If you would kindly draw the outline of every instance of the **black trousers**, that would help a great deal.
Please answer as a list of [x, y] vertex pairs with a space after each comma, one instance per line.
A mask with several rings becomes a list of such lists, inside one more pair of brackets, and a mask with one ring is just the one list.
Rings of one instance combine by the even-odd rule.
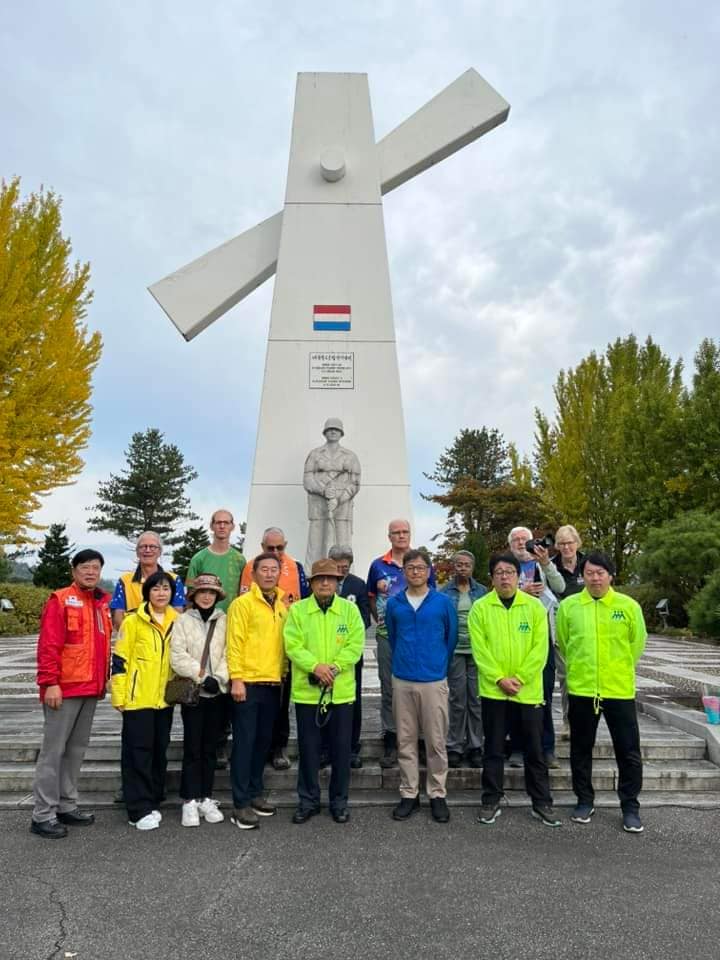
[[270, 685], [246, 683], [247, 699], [241, 702], [233, 701], [232, 712], [233, 742], [231, 758], [231, 781], [234, 808], [239, 809], [249, 806], [252, 800], [262, 796], [264, 789], [263, 775], [266, 757], [271, 740], [274, 725], [280, 704], [281, 692], [280, 685]]
[[197, 706], [180, 706], [184, 730], [182, 767], [180, 789], [180, 795], [183, 800], [201, 800], [212, 796], [214, 781], [217, 743], [225, 721], [226, 707], [224, 694], [209, 698], [201, 697]]
[[[543, 683], [543, 696], [544, 700], [543, 713], [542, 745], [545, 753], [555, 753], [555, 736], [552, 712], [552, 701], [556, 674], [554, 645], [549, 637], [549, 645], [548, 654], [542, 675]], [[511, 712], [508, 730], [510, 738], [512, 752], [522, 752], [522, 732], [518, 717], [515, 712]]]
[[290, 727], [289, 715], [291, 684], [291, 675], [292, 667], [290, 668], [287, 675], [282, 684], [280, 701], [272, 731], [269, 753], [270, 757], [283, 749], [287, 747], [289, 741]]
[[298, 806], [303, 809], [320, 808], [319, 768], [323, 736], [325, 730], [331, 766], [331, 774], [328, 792], [330, 810], [340, 811], [347, 807], [351, 771], [350, 767], [353, 712], [353, 704], [332, 704], [328, 709], [328, 718], [326, 726], [321, 728], [316, 725], [316, 705], [295, 703], [299, 751], [298, 766]]
[[[642, 787], [642, 762], [635, 700], [605, 698], [600, 701], [600, 708], [605, 717], [612, 741], [618, 770], [618, 794], [622, 811], [638, 813], [639, 809], [638, 797]], [[594, 711], [595, 698], [569, 694], [570, 756], [573, 789], [580, 803], [593, 805], [594, 791], [592, 784], [592, 755], [600, 714]]]
[[525, 787], [535, 806], [552, 804], [547, 766], [544, 757], [542, 744], [543, 722], [543, 705], [533, 705], [481, 697], [481, 704], [484, 739], [482, 783], [482, 804], [498, 803], [504, 792], [503, 786], [505, 757], [504, 750], [506, 731], [510, 723], [519, 731], [524, 758]]
[[167, 763], [167, 753], [173, 716], [173, 707], [159, 709], [123, 710], [121, 760], [123, 792], [129, 820], [134, 823], [158, 807], [165, 795], [165, 778]]
[[[362, 656], [355, 666], [355, 701], [353, 705], [352, 731], [351, 738], [351, 756], [359, 755], [361, 747], [362, 707], [362, 678], [363, 660]], [[323, 752], [329, 753], [329, 749], [327, 736], [327, 728], [323, 728], [322, 748]]]

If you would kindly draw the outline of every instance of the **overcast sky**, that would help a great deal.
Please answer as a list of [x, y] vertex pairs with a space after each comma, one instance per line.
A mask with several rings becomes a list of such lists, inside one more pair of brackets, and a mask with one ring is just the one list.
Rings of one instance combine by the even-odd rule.
[[95, 377], [93, 434], [79, 482], [49, 496], [37, 520], [66, 523], [77, 545], [95, 544], [106, 551], [110, 577], [128, 565], [123, 542], [85, 531], [86, 514], [99, 480], [120, 469], [131, 432], [157, 425], [201, 474], [190, 490], [194, 509], [204, 517], [219, 503], [245, 517], [272, 293], [271, 280], [191, 343], [185, 343], [146, 290], [147, 285], [282, 208], [296, 73], [307, 70], [368, 72], [377, 140], [468, 68], [473, 65], [512, 105], [508, 123], [387, 197], [384, 206], [415, 507], [416, 543], [443, 529], [443, 513], [418, 498], [429, 486], [422, 477], [462, 427], [497, 427], [524, 452], [532, 453], [534, 406], [551, 413], [556, 374], [621, 335], [649, 336], [689, 367], [701, 338], [720, 335], [719, 79], [720, 6], [707, 0], [608, 2], [422, 2], [382, 0], [334, 5], [302, 2], [88, 2], [27, 0], [6, 10], [0, 35], [0, 176], [20, 175], [25, 193], [46, 184], [63, 196], [63, 226], [79, 259], [90, 260], [95, 297], [87, 322], [104, 336], [103, 357]]

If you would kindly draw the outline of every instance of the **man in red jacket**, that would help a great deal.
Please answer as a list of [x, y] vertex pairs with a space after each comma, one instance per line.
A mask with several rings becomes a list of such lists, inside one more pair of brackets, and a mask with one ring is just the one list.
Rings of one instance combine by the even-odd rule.
[[102, 555], [93, 549], [79, 551], [72, 559], [73, 583], [68, 587], [55, 591], [48, 600], [42, 614], [37, 649], [37, 681], [44, 712], [43, 744], [37, 761], [34, 785], [34, 805], [30, 831], [49, 840], [67, 836], [67, 825], [84, 826], [94, 823], [94, 814], [78, 810], [78, 779], [98, 699], [104, 696], [109, 673], [110, 645], [112, 627], [107, 594], [97, 588], [104, 562]]

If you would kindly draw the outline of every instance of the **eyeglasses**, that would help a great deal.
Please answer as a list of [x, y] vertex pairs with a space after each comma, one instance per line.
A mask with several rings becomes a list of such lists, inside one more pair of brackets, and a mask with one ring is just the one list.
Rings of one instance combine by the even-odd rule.
[[283, 552], [286, 545], [278, 545], [276, 546], [270, 545], [265, 546], [265, 552]]
[[428, 566], [424, 564], [414, 565], [413, 563], [408, 565], [403, 568], [408, 572], [413, 573], [420, 573], [428, 570]]
[[555, 547], [575, 546], [577, 542], [573, 541], [557, 541], [555, 545], [557, 546]]
[[225, 525], [232, 526], [232, 521], [223, 521], [215, 520], [213, 523], [214, 526], [222, 525], [225, 526]]
[[389, 531], [389, 536], [410, 536], [410, 529], [407, 530], [403, 530]]
[[516, 570], [500, 570], [496, 569], [493, 573], [492, 576], [500, 579], [517, 577], [518, 575]]
[[157, 545], [148, 545], [139, 545], [137, 549], [140, 551], [159, 551], [160, 547]]

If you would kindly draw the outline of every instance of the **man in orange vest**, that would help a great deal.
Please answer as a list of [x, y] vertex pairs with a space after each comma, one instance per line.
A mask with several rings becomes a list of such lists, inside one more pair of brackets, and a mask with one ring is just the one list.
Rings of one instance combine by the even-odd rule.
[[[277, 585], [283, 593], [283, 602], [289, 607], [293, 602], [308, 597], [311, 591], [302, 564], [285, 553], [287, 542], [284, 532], [279, 527], [269, 527], [264, 531], [261, 546], [261, 552], [275, 554], [280, 564], [280, 576]], [[289, 713], [291, 678], [289, 673], [282, 687], [281, 705], [276, 716], [269, 756], [271, 763], [276, 770], [288, 769], [291, 765], [287, 753], [290, 726], [289, 721]], [[249, 591], [252, 581], [252, 571], [253, 563], [251, 559], [245, 566], [241, 579], [240, 594]]]
[[86, 548], [72, 558], [73, 584], [51, 594], [43, 610], [37, 647], [37, 681], [44, 712], [43, 742], [37, 762], [33, 789], [34, 805], [30, 831], [49, 840], [67, 836], [67, 826], [86, 826], [94, 823], [94, 814], [78, 809], [78, 780], [81, 765], [87, 746], [98, 699], [104, 697], [109, 673], [112, 626], [107, 594], [97, 587], [105, 560], [99, 552]]

